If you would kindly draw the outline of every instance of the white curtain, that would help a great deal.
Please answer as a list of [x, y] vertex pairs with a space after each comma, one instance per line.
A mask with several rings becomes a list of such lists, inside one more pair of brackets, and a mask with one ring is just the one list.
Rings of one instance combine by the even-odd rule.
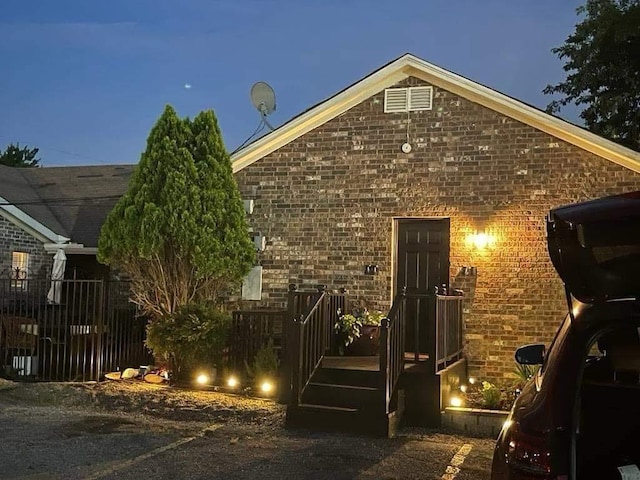
[[47, 297], [49, 303], [54, 304], [59, 304], [61, 299], [62, 279], [63, 281], [66, 262], [66, 257], [65, 252], [61, 249], [59, 249], [54, 256], [51, 278], [51, 285]]

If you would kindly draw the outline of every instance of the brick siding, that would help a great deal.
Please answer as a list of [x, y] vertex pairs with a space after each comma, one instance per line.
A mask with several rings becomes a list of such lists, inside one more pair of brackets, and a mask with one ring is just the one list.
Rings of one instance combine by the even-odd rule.
[[[433, 110], [398, 114], [383, 114], [384, 92], [378, 93], [357, 106], [236, 173], [243, 198], [256, 200], [250, 226], [267, 237], [267, 248], [258, 258], [264, 269], [262, 301], [250, 306], [279, 307], [285, 305], [287, 284], [325, 284], [332, 288], [344, 287], [359, 300], [382, 309], [389, 307], [393, 277], [392, 252], [393, 217], [451, 217], [451, 286], [463, 288], [466, 295], [465, 319], [468, 356], [472, 373], [496, 379], [509, 375], [514, 368], [513, 351], [520, 344], [538, 341], [549, 342], [567, 309], [562, 288], [546, 252], [544, 217], [551, 207], [610, 194], [640, 189], [640, 175], [505, 116], [443, 90], [434, 88]], [[465, 241], [471, 232], [487, 229], [498, 238], [493, 248], [481, 253]], [[364, 275], [365, 264], [379, 264], [378, 275]], [[477, 266], [477, 276], [461, 275], [461, 266]], [[399, 149], [408, 136], [414, 149], [407, 155]], [[422, 85], [421, 81], [410, 77], [397, 86]]]
[[53, 256], [45, 252], [42, 242], [32, 236], [3, 217], [0, 216], [0, 274], [4, 278], [10, 278], [12, 261], [12, 252], [16, 251], [28, 253], [29, 259], [28, 276], [31, 278], [49, 278], [53, 260]]

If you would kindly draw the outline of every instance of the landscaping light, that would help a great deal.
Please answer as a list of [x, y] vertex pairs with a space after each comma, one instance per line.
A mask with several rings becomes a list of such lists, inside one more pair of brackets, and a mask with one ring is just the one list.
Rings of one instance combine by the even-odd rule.
[[474, 383], [475, 385], [476, 379], [472, 377], [471, 377], [468, 380], [469, 384], [473, 385]]
[[451, 407], [461, 407], [463, 402], [461, 398], [456, 396], [452, 396], [449, 402]]
[[261, 391], [264, 393], [270, 393], [273, 389], [273, 384], [268, 381], [264, 381], [261, 385]]
[[205, 374], [199, 374], [196, 378], [196, 382], [200, 385], [206, 385], [208, 382], [209, 384], [209, 376]]
[[239, 384], [239, 382], [237, 378], [233, 376], [230, 376], [227, 380], [227, 386], [230, 388], [234, 388], [238, 386]]
[[460, 387], [460, 391], [464, 393], [466, 393], [467, 389], [467, 386], [465, 385], [461, 385]]

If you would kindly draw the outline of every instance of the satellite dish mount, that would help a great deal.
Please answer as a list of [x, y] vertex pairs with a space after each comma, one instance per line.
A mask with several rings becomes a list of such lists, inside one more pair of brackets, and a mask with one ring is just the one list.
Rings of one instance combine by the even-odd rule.
[[257, 82], [252, 86], [250, 95], [252, 103], [261, 115], [261, 119], [268, 128], [273, 131], [274, 127], [268, 122], [267, 118], [276, 108], [275, 92], [272, 87], [265, 82]]

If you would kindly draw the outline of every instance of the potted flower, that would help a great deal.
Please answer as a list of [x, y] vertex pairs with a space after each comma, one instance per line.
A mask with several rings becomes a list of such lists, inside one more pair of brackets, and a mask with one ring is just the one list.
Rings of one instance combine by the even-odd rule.
[[353, 314], [348, 314], [340, 315], [334, 327], [337, 336], [339, 353], [342, 355], [377, 355], [379, 346], [379, 328], [384, 315], [379, 311], [372, 312], [365, 309], [355, 311]]

